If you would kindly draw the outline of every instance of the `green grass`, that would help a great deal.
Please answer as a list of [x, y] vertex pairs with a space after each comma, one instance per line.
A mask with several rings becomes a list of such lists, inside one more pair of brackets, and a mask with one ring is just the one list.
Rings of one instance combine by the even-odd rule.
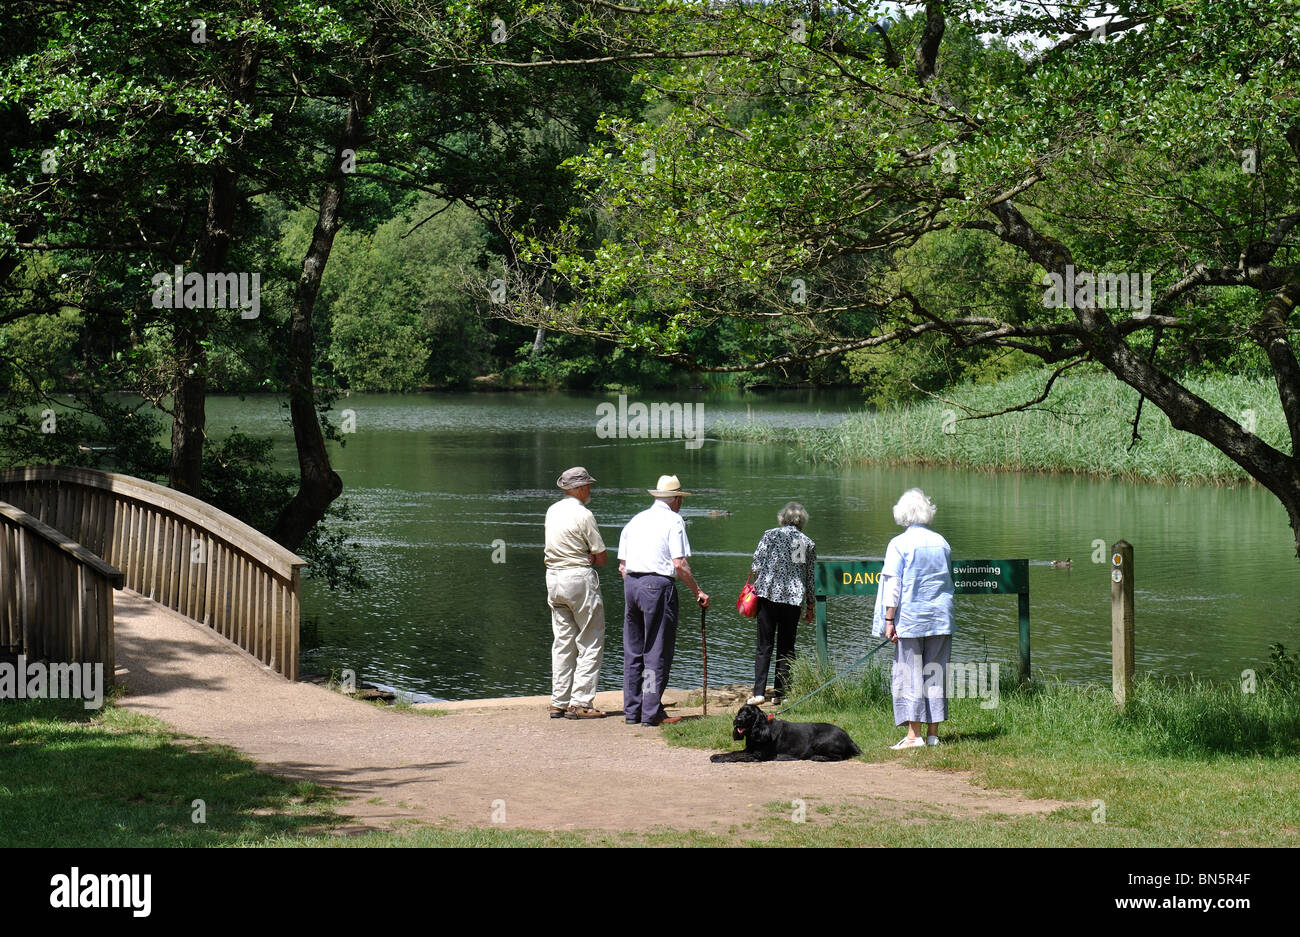
[[[1248, 478], [1242, 470], [1204, 440], [1172, 428], [1164, 414], [1146, 401], [1140, 425], [1142, 441], [1130, 451], [1131, 423], [1137, 407], [1138, 393], [1106, 373], [1086, 372], [1080, 367], [1059, 378], [1049, 398], [1031, 410], [977, 420], [961, 419], [971, 413], [988, 413], [1031, 400], [1040, 394], [1050, 371], [1033, 369], [992, 384], [967, 384], [942, 392], [945, 401], [931, 399], [912, 405], [852, 415], [833, 427], [779, 430], [762, 423], [719, 423], [710, 431], [722, 437], [762, 443], [788, 441], [812, 458], [839, 464], [867, 463], [956, 466], [987, 470], [1063, 472], [1136, 480], [1224, 484]], [[1289, 436], [1272, 382], [1233, 376], [1186, 380], [1187, 387], [1245, 425], [1252, 410], [1257, 436], [1286, 453], [1290, 451]]]
[[[1265, 682], [1251, 695], [1234, 685], [1140, 680], [1127, 712], [1116, 712], [1109, 687], [1035, 683], [1024, 689], [1004, 686], [996, 708], [982, 708], [977, 700], [955, 700], [941, 732], [946, 744], [919, 751], [891, 751], [903, 732], [894, 725], [883, 671], [873, 669], [860, 679], [850, 677], [784, 716], [794, 721], [830, 721], [846, 729], [863, 750], [863, 761], [895, 761], [932, 770], [972, 772], [977, 785], [1076, 803], [1045, 816], [1009, 818], [937, 818], [899, 826], [897, 819], [874, 818], [860, 806], [829, 805], [837, 819], [825, 829], [789, 823], [790, 804], [771, 806], [785, 820], [771, 826], [773, 845], [892, 845], [1300, 846], [1300, 693]], [[679, 723], [664, 730], [670, 744], [719, 749], [740, 748], [730, 738], [730, 716]], [[802, 661], [797, 668], [793, 698], [819, 684], [825, 677]]]
[[[80, 701], [41, 701], [0, 701], [0, 846], [52, 847], [193, 846], [251, 845], [338, 824], [331, 793], [318, 785], [281, 779], [258, 771], [252, 761], [225, 747], [197, 743], [179, 736], [156, 720], [118, 708], [108, 701], [100, 711], [85, 711]], [[195, 799], [204, 801], [205, 823], [194, 823]]]

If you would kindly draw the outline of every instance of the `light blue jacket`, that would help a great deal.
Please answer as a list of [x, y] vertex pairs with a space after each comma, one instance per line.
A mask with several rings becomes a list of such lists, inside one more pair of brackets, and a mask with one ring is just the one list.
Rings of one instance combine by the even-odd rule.
[[900, 638], [911, 638], [952, 634], [954, 626], [953, 600], [954, 586], [951, 571], [951, 549], [944, 537], [922, 525], [911, 525], [888, 544], [882, 569], [873, 618], [873, 636], [883, 637], [885, 630], [884, 618], [887, 594], [898, 588], [898, 609], [894, 624]]

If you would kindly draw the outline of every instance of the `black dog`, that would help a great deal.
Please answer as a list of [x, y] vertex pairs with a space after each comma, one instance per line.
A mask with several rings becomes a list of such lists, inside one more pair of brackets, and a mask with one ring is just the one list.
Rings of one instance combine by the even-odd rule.
[[745, 705], [738, 711], [733, 724], [733, 740], [745, 739], [745, 750], [712, 755], [710, 761], [717, 763], [786, 760], [839, 761], [858, 755], [861, 751], [844, 730], [834, 725], [825, 723], [792, 723], [778, 720], [753, 705]]

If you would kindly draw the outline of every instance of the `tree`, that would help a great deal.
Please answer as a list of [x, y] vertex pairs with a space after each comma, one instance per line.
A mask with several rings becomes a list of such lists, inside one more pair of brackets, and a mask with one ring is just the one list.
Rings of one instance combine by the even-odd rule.
[[[169, 484], [201, 497], [208, 354], [215, 340], [237, 322], [247, 331], [262, 324], [228, 308], [161, 295], [152, 277], [175, 271], [202, 277], [237, 270], [247, 275], [256, 253], [248, 201], [257, 190], [289, 190], [303, 177], [271, 125], [292, 109], [293, 64], [348, 42], [340, 13], [285, 0], [270, 4], [235, 0], [209, 5], [200, 19], [186, 2], [125, 0], [69, 4], [28, 0], [6, 6], [4, 14], [19, 36], [5, 52], [5, 77], [0, 102], [19, 129], [16, 152], [0, 187], [0, 204], [11, 223], [0, 227], [0, 287], [35, 256], [56, 256], [59, 273], [8, 304], [5, 317], [45, 316], [69, 306], [87, 311], [87, 349], [102, 354], [104, 342], [136, 345], [134, 337], [156, 325], [166, 331], [171, 352], [163, 387], [141, 389], [172, 416]], [[126, 378], [117, 364], [102, 363], [109, 375]]]
[[589, 138], [603, 102], [619, 99], [627, 82], [602, 74], [585, 83], [565, 82], [546, 68], [530, 71], [527, 81], [516, 68], [536, 64], [538, 42], [546, 42], [565, 56], [572, 47], [588, 53], [582, 34], [553, 36], [546, 22], [527, 17], [527, 5], [470, 4], [444, 9], [421, 0], [394, 0], [382, 6], [358, 32], [366, 38], [356, 53], [327, 67], [335, 109], [343, 111], [332, 155], [323, 165], [316, 225], [294, 290], [289, 330], [287, 387], [300, 467], [300, 485], [270, 531], [275, 540], [292, 548], [311, 530], [342, 490], [342, 481], [331, 468], [314, 396], [313, 317], [327, 264], [344, 217], [344, 194], [362, 180], [460, 202], [478, 211], [499, 230], [509, 227], [519, 202], [531, 220], [544, 219], [563, 202], [555, 197], [558, 154]]
[[407, 211], [381, 224], [372, 235], [357, 233], [336, 245], [335, 282], [341, 284], [329, 301], [329, 358], [336, 374], [353, 390], [410, 391], [424, 385], [459, 386], [486, 372], [490, 340], [472, 299], [461, 290], [461, 270], [480, 270], [488, 236], [485, 227], [466, 206], [423, 196]]
[[[1279, 498], [1300, 544], [1300, 369], [1294, 353], [1292, 311], [1300, 296], [1297, 233], [1300, 168], [1300, 20], [1280, 7], [1241, 0], [1160, 0], [1097, 6], [927, 0], [911, 17], [868, 6], [813, 2], [728, 5], [666, 3], [641, 9], [623, 6], [622, 50], [652, 50], [660, 58], [640, 76], [649, 97], [669, 105], [663, 121], [607, 120], [616, 144], [575, 161], [587, 207], [612, 233], [593, 245], [579, 219], [557, 236], [531, 239], [526, 257], [549, 268], [573, 300], [552, 302], [523, 269], [514, 274], [512, 315], [523, 325], [600, 336], [715, 372], [759, 369], [936, 335], [960, 348], [1015, 349], [1056, 366], [1036, 404], [1060, 374], [1085, 361], [1097, 362], [1164, 412], [1174, 426], [1208, 440]], [[1274, 447], [1255, 435], [1244, 415], [1225, 413], [1188, 390], [1178, 377], [1189, 355], [1251, 342], [1274, 379], [1290, 431], [1290, 446]], [[920, 246], [962, 230], [1012, 251], [999, 265], [1004, 297], [1040, 290], [1046, 303], [988, 308], [989, 286], [953, 269], [948, 289], [920, 296], [900, 262]], [[784, 328], [791, 347], [776, 357], [728, 362], [689, 346], [700, 329], [725, 318]]]
[[[79, 315], [80, 375], [63, 370], [54, 381], [86, 395], [135, 389], [172, 417], [169, 484], [202, 497], [210, 357], [257, 344], [265, 353], [265, 387], [287, 391], [299, 462], [299, 485], [268, 529], [281, 544], [296, 550], [343, 489], [326, 450], [328, 397], [316, 394], [324, 353], [315, 340], [313, 315], [335, 238], [346, 222], [372, 230], [375, 189], [397, 194], [390, 203], [425, 194], [467, 205], [501, 225], [519, 202], [529, 218], [543, 219], [562, 209], [556, 164], [589, 141], [602, 104], [623, 94], [626, 77], [602, 72], [575, 83], [530, 68], [538, 42], [552, 42], [548, 25], [531, 19], [524, 5], [473, 3], [446, 7], [417, 0], [341, 0], [327, 5], [285, 0], [220, 0], [205, 7], [200, 19], [184, 0], [22, 0], [0, 6], [0, 117], [0, 324]], [[177, 267], [201, 277], [233, 270], [274, 280], [282, 271], [266, 267], [268, 214], [308, 202], [316, 209], [312, 234], [287, 282], [265, 282], [263, 295], [277, 299], [256, 320], [207, 304], [158, 302], [151, 277]], [[19, 371], [26, 397], [7, 396], [16, 429], [24, 424], [20, 409], [45, 392], [52, 375], [26, 372], [42, 359], [0, 346], [0, 375]], [[511, 42], [495, 43], [492, 21], [508, 17]]]

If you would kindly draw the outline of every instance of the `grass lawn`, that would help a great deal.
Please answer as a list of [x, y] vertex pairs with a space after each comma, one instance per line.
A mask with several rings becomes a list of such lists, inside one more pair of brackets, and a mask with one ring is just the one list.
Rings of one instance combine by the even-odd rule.
[[[176, 735], [160, 721], [115, 707], [108, 700], [101, 711], [85, 710], [79, 700], [0, 701], [0, 846], [56, 847], [189, 846], [249, 845], [338, 823], [330, 792], [315, 784], [289, 781], [260, 772], [250, 760], [226, 747], [197, 743]], [[203, 801], [203, 822], [195, 822], [198, 799]]]

